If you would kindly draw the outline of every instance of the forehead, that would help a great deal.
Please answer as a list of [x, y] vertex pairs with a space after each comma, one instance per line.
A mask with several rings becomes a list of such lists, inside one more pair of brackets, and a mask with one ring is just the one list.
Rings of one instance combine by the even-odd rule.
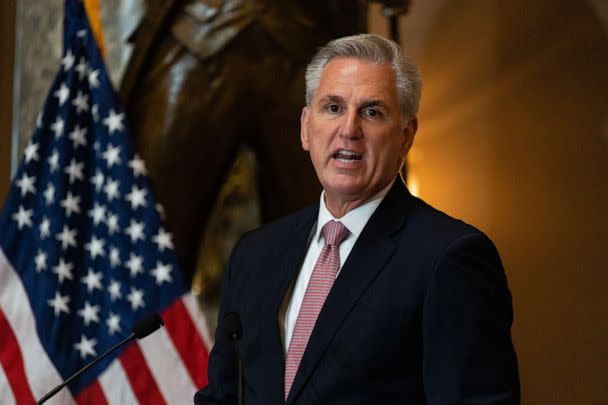
[[322, 98], [330, 96], [348, 97], [349, 96], [370, 97], [384, 99], [396, 99], [396, 82], [394, 72], [388, 63], [378, 64], [351, 58], [336, 58], [328, 62], [322, 70], [315, 98]]

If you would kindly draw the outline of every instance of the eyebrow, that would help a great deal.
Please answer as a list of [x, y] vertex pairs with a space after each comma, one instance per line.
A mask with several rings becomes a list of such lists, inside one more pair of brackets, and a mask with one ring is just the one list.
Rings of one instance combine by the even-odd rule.
[[388, 108], [386, 104], [381, 100], [372, 100], [365, 102], [359, 107], [361, 108], [376, 107], [380, 107], [386, 109]]
[[[359, 106], [359, 108], [378, 107], [387, 108], [386, 104], [381, 100], [368, 100], [370, 101], [365, 101], [363, 104]], [[343, 103], [344, 101], [345, 100], [341, 97], [336, 95], [327, 95], [320, 99], [319, 102], [321, 103], [334, 102], [339, 103]]]
[[326, 96], [325, 96], [319, 100], [320, 103], [333, 102], [341, 103], [344, 101], [342, 97], [335, 95], [328, 95]]

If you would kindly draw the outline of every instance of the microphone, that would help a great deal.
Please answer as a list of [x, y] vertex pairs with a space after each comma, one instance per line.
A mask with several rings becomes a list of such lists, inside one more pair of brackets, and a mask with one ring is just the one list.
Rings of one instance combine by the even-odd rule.
[[41, 405], [60, 391], [64, 387], [70, 383], [84, 372], [96, 364], [101, 360], [124, 344], [134, 339], [142, 339], [154, 332], [164, 325], [164, 323], [160, 315], [156, 313], [152, 313], [137, 321], [133, 327], [131, 334], [121, 341], [116, 344], [72, 375], [66, 380], [51, 390], [40, 399], [35, 405]]
[[157, 313], [152, 313], [137, 321], [133, 327], [131, 336], [129, 338], [133, 337], [139, 340], [144, 338], [151, 334], [157, 330], [164, 325], [162, 317]]
[[238, 313], [234, 312], [229, 312], [224, 318], [224, 329], [232, 338], [237, 365], [238, 375], [238, 405], [243, 405], [243, 364], [238, 347], [238, 343], [242, 335], [242, 325]]

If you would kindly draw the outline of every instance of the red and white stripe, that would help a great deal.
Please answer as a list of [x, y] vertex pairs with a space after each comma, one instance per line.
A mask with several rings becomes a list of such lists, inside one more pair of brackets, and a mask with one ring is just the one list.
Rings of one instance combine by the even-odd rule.
[[[195, 297], [189, 294], [173, 304], [161, 314], [165, 322], [165, 327], [144, 339], [131, 344], [101, 375], [95, 382], [82, 391], [74, 399], [68, 389], [61, 390], [48, 404], [191, 404], [196, 391], [207, 384], [207, 364], [209, 349], [211, 345], [210, 333], [198, 308]], [[0, 388], [0, 404], [31, 404], [60, 382], [61, 378], [43, 348], [37, 336], [34, 317], [25, 291], [17, 274], [0, 248]]]

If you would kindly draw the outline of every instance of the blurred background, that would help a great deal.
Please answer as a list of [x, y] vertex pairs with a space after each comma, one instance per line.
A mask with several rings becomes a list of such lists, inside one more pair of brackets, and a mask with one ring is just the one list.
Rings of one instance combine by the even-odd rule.
[[[429, 203], [482, 229], [494, 240], [502, 256], [513, 297], [515, 316], [513, 336], [519, 358], [523, 404], [605, 404], [608, 393], [608, 74], [608, 0], [460, 0], [412, 0], [408, 13], [399, 18], [400, 40], [421, 66], [424, 82], [419, 131], [408, 160], [408, 183], [411, 190]], [[14, 167], [34, 127], [37, 114], [59, 64], [61, 50], [62, 1], [4, 0], [0, 4], [0, 202], [4, 201]], [[106, 62], [117, 88], [131, 51], [125, 40], [137, 24], [145, 8], [144, 0], [103, 0], [100, 7], [107, 49]], [[215, 239], [223, 241], [217, 249], [224, 251], [234, 238], [220, 239], [227, 225], [235, 235], [259, 221], [256, 211], [256, 188], [245, 193], [252, 198], [241, 215], [217, 223]], [[369, 5], [367, 31], [389, 36], [390, 29], [379, 5]], [[239, 179], [256, 169], [255, 158], [244, 152], [246, 160], [232, 171]], [[209, 286], [197, 286], [202, 294], [214, 295]]]

